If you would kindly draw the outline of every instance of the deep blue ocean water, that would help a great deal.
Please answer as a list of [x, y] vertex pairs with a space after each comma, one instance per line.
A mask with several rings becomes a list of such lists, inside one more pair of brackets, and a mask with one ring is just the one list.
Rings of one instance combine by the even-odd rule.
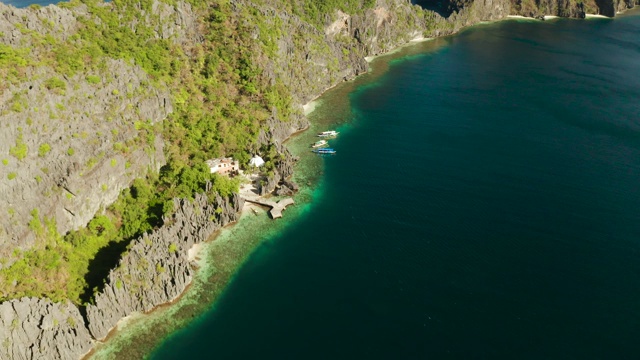
[[386, 75], [350, 94], [352, 118], [334, 145], [339, 154], [326, 158], [321, 192], [310, 212], [267, 245], [260, 247], [238, 274], [214, 309], [169, 339], [151, 356], [155, 359], [197, 358], [330, 359], [500, 358], [504, 359], [640, 359], [640, 40], [640, 16], [628, 16], [614, 20], [562, 21], [539, 23], [510, 21], [476, 27], [444, 39], [420, 55], [395, 60]]
[[[323, 180], [311, 212], [292, 223], [281, 235], [256, 250], [213, 309], [165, 341], [152, 355], [153, 359], [201, 358], [344, 359], [488, 358], [495, 359], [640, 359], [640, 152], [640, 16], [627, 16], [613, 20], [530, 22], [511, 21], [475, 27], [455, 36], [437, 40], [421, 54], [395, 60], [386, 75], [349, 93], [351, 115], [338, 140], [332, 143], [339, 155], [326, 158]], [[18, 7], [54, 1], [4, 1]], [[333, 105], [329, 100], [317, 111], [331, 114]]]

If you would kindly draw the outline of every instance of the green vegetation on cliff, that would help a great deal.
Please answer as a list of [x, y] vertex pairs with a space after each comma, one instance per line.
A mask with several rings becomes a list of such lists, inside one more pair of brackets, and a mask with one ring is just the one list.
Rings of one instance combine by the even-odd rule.
[[[58, 6], [72, 10], [78, 23], [77, 30], [65, 37], [39, 33], [17, 26], [28, 39], [23, 46], [0, 45], [0, 92], [25, 80], [26, 70], [44, 66], [55, 70], [41, 82], [50, 92], [64, 94], [74, 86], [67, 79], [80, 78], [90, 87], [99, 87], [114, 80], [116, 75], [109, 72], [108, 61], [117, 59], [142, 68], [150, 77], [145, 86], [169, 90], [174, 110], [162, 124], [153, 125], [149, 119], [139, 118], [134, 124], [138, 137], [137, 141], [113, 142], [113, 149], [125, 156], [138, 147], [150, 152], [159, 134], [165, 141], [166, 163], [157, 174], [152, 172], [122, 191], [117, 201], [91, 220], [85, 228], [62, 235], [56, 231], [55, 220], [42, 212], [34, 211], [28, 226], [37, 236], [36, 247], [15, 254], [20, 260], [0, 271], [0, 301], [23, 296], [48, 297], [55, 301], [70, 299], [77, 304], [90, 301], [94, 289], [102, 286], [105, 278], [131, 240], [162, 225], [163, 219], [173, 208], [173, 198], [191, 198], [211, 182], [215, 192], [227, 197], [238, 189], [239, 182], [211, 174], [204, 160], [221, 156], [233, 156], [245, 165], [253, 153], [259, 152], [267, 157], [266, 171], [273, 171], [278, 156], [274, 146], [258, 143], [259, 131], [268, 127], [269, 119], [284, 121], [301, 114], [293, 105], [292, 86], [301, 91], [303, 81], [310, 81], [310, 75], [326, 77], [327, 83], [315, 83], [312, 90], [303, 90], [304, 94], [317, 93], [343, 77], [341, 67], [362, 66], [365, 45], [355, 37], [338, 34], [330, 47], [324, 34], [324, 27], [333, 22], [337, 10], [353, 15], [362, 14], [376, 5], [374, 0], [304, 0], [239, 2], [190, 0], [187, 4], [166, 0], [117, 0], [107, 3], [96, 0], [73, 0]], [[399, 8], [397, 20], [402, 36], [413, 36], [415, 22], [426, 20], [427, 29], [437, 22], [434, 14], [394, 3]], [[17, 138], [11, 154], [19, 161], [29, 151], [44, 159], [48, 158], [49, 144], [43, 140], [31, 150]], [[102, 153], [80, 165], [88, 172], [106, 156]], [[305, 72], [310, 56], [319, 59], [312, 73]], [[292, 57], [284, 51], [293, 46], [298, 52], [292, 63], [283, 66]], [[68, 145], [67, 156], [71, 161], [81, 149]], [[386, 19], [383, 11], [366, 24], [379, 24]], [[376, 29], [368, 29], [360, 37], [377, 38]], [[112, 96], [131, 97], [129, 93], [113, 88]], [[101, 121], [110, 121], [118, 113], [113, 109]], [[409, 39], [392, 38], [384, 46]], [[113, 168], [121, 162], [105, 157]], [[290, 33], [292, 28], [305, 29], [304, 33]], [[51, 109], [51, 121], [65, 121], [56, 117]], [[76, 196], [69, 191], [67, 197], [70, 202]], [[110, 188], [104, 182], [101, 186], [103, 192]], [[119, 132], [113, 129], [113, 139]], [[53, 191], [67, 191], [59, 187]]]
[[290, 0], [287, 4], [292, 12], [301, 18], [307, 21], [321, 29], [331, 20], [331, 16], [336, 9], [348, 14], [359, 14], [366, 10], [375, 7], [376, 0], [312, 0], [302, 1]]
[[[21, 68], [25, 66], [39, 66], [46, 63], [55, 67], [62, 77], [80, 73], [98, 83], [104, 74], [104, 58], [122, 59], [142, 67], [153, 79], [151, 86], [168, 87], [173, 97], [174, 111], [161, 128], [149, 127], [140, 122], [141, 137], [152, 137], [159, 131], [166, 142], [167, 163], [160, 173], [136, 180], [103, 215], [96, 216], [86, 227], [63, 236], [57, 233], [54, 220], [35, 213], [30, 228], [37, 233], [37, 246], [20, 254], [20, 260], [0, 271], [0, 300], [26, 296], [45, 296], [57, 301], [68, 298], [77, 303], [89, 300], [92, 288], [101, 286], [104, 277], [130, 241], [162, 224], [162, 216], [171, 211], [174, 197], [191, 198], [197, 192], [202, 192], [207, 181], [214, 183], [214, 191], [226, 196], [238, 190], [238, 182], [212, 175], [204, 162], [208, 158], [231, 155], [247, 164], [251, 153], [258, 149], [257, 138], [260, 128], [267, 118], [275, 114], [285, 121], [291, 112], [290, 95], [280, 82], [271, 83], [256, 63], [273, 49], [276, 32], [264, 36], [261, 43], [250, 38], [258, 17], [249, 9], [236, 14], [228, 2], [193, 3], [196, 12], [201, 13], [198, 26], [205, 41], [197, 42], [190, 38], [180, 43], [173, 38], [160, 39], [156, 31], [167, 20], [154, 13], [152, 0], [117, 0], [107, 4], [94, 0], [75, 0], [60, 5], [72, 9], [85, 5], [92, 16], [78, 16], [83, 26], [65, 42], [37, 34], [31, 34], [43, 46], [34, 51], [40, 55], [32, 65], [26, 60], [28, 49], [1, 47], [0, 60], [10, 81], [18, 81]], [[64, 91], [65, 84], [56, 76], [44, 82], [50, 91]], [[12, 155], [19, 159], [23, 158], [26, 148], [19, 137]], [[48, 151], [44, 145], [37, 152], [44, 157]]]

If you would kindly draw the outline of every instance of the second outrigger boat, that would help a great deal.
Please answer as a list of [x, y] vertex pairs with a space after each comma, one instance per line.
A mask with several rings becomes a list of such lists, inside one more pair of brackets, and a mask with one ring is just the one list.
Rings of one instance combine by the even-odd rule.
[[315, 153], [320, 154], [335, 154], [336, 152], [334, 149], [330, 148], [320, 148], [318, 149], [311, 150]]
[[335, 137], [340, 133], [334, 130], [328, 130], [330, 131], [325, 131], [318, 134], [317, 136], [320, 137]]
[[311, 145], [312, 148], [317, 148], [324, 147], [328, 145], [328, 142], [325, 140], [320, 140]]

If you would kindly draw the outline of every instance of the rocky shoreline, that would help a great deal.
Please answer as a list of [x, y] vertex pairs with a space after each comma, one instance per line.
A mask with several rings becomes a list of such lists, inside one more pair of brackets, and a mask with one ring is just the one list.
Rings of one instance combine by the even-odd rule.
[[188, 252], [194, 244], [204, 242], [225, 225], [238, 220], [244, 201], [236, 194], [229, 198], [224, 198], [210, 192], [210, 184], [206, 192], [198, 195], [192, 200], [174, 199], [174, 214], [164, 220], [166, 225], [135, 240], [116, 268], [111, 271], [104, 289], [96, 295], [95, 303], [81, 309], [70, 303], [53, 303], [46, 299], [25, 298], [0, 304], [0, 332], [4, 346], [0, 346], [0, 359], [34, 359], [43, 358], [78, 359], [92, 349], [95, 340], [103, 340], [121, 319], [134, 313], [145, 313], [180, 296], [193, 279], [194, 265], [188, 258]]
[[22, 360], [47, 358], [52, 359], [77, 359], [89, 351], [93, 345], [91, 337], [78, 308], [70, 303], [54, 303], [47, 299], [24, 298], [0, 303], [0, 330], [4, 338], [0, 346], [0, 358]]
[[[41, 358], [78, 359], [90, 352], [96, 342], [104, 340], [121, 319], [135, 313], [146, 313], [179, 297], [191, 282], [195, 269], [187, 254], [194, 244], [204, 242], [222, 227], [238, 220], [244, 201], [236, 194], [227, 199], [211, 193], [209, 186], [205, 193], [197, 195], [192, 201], [181, 199], [174, 200], [174, 214], [164, 220], [164, 226], [133, 241], [128, 251], [109, 275], [103, 290], [96, 295], [95, 302], [81, 309], [70, 303], [54, 303], [46, 299], [23, 298], [0, 303], [0, 359], [36, 359]], [[379, 0], [375, 9], [353, 16], [342, 13], [321, 34], [298, 19], [286, 14], [276, 14], [292, 29], [302, 29], [322, 38], [328, 50], [322, 54], [311, 51], [313, 41], [293, 45], [292, 32], [282, 37], [278, 47], [285, 56], [265, 66], [273, 71], [273, 78], [282, 77], [293, 93], [295, 103], [301, 106], [342, 81], [349, 80], [367, 71], [368, 67], [365, 57], [384, 54], [417, 38], [449, 35], [478, 22], [505, 19], [518, 5], [509, 1], [489, 0], [481, 3], [472, 1], [451, 3], [458, 10], [448, 18], [437, 19], [435, 28], [427, 28], [427, 21], [407, 2], [400, 0]], [[274, 144], [282, 156], [273, 175], [260, 187], [261, 194], [270, 193], [293, 173], [295, 159], [282, 143], [292, 135], [307, 128], [309, 124], [305, 116], [300, 114], [287, 121], [279, 120], [274, 116], [260, 133], [259, 140], [261, 144]], [[589, 8], [589, 2], [581, 3], [582, 8], [572, 7], [567, 16], [581, 18]], [[291, 71], [291, 67], [285, 62], [306, 64], [297, 76], [282, 75]], [[627, 8], [634, 3], [615, 1], [610, 4], [612, 9]], [[522, 10], [521, 3], [519, 13], [535, 17], [539, 14], [532, 10]], [[274, 10], [265, 5], [256, 5], [263, 13], [268, 14]], [[345, 51], [344, 37], [349, 38], [348, 55]], [[327, 70], [327, 64], [338, 62], [334, 70]], [[161, 118], [167, 114], [163, 111], [153, 118]]]
[[[188, 259], [188, 251], [194, 244], [204, 242], [225, 225], [237, 221], [244, 202], [237, 194], [227, 199], [210, 193], [210, 187], [206, 193], [198, 194], [193, 201], [179, 199], [174, 201], [175, 213], [171, 218], [164, 220], [165, 226], [150, 234], [146, 234], [136, 241], [117, 267], [109, 274], [106, 286], [95, 298], [95, 304], [87, 305], [86, 312], [89, 332], [98, 340], [104, 339], [120, 319], [136, 312], [144, 313], [150, 311], [156, 306], [173, 301], [182, 293], [191, 281], [194, 269]], [[210, 200], [207, 195], [215, 195], [214, 199]]]

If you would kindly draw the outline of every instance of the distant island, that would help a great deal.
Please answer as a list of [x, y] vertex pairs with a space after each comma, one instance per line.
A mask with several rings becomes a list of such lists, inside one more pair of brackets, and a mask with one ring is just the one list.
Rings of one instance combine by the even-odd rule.
[[264, 162], [253, 170], [258, 195], [271, 194], [276, 188], [297, 189], [289, 180], [296, 160], [282, 143], [291, 135], [309, 127], [302, 107], [334, 85], [368, 71], [367, 57], [383, 54], [409, 42], [453, 34], [470, 25], [514, 15], [542, 19], [546, 16], [584, 18], [590, 14], [613, 16], [636, 5], [639, 1], [452, 1], [358, 0], [230, 1], [116, 0], [111, 2], [74, 0], [44, 7], [34, 5], [22, 9], [0, 4], [2, 16], [0, 23], [0, 160], [0, 321], [0, 359], [79, 359], [90, 352], [96, 341], [103, 341], [121, 319], [135, 312], [147, 312], [178, 297], [190, 283], [194, 271], [188, 251], [240, 216], [244, 201], [239, 195], [239, 180], [213, 170], [210, 159], [232, 159], [242, 171], [251, 168], [251, 159], [258, 157]]

